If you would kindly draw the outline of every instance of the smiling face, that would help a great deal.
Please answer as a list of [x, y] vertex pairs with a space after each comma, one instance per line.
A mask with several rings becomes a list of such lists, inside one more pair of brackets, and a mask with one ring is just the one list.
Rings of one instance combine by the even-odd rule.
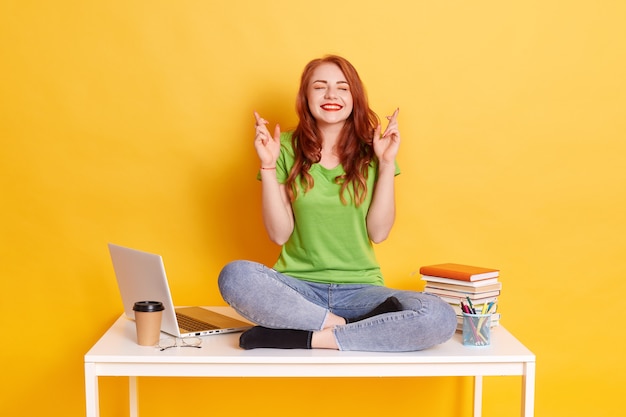
[[342, 126], [351, 114], [353, 109], [353, 99], [349, 84], [345, 76], [339, 67], [332, 63], [322, 63], [314, 70], [307, 89], [307, 98], [309, 110], [317, 122], [320, 127], [339, 124], [338, 125]]

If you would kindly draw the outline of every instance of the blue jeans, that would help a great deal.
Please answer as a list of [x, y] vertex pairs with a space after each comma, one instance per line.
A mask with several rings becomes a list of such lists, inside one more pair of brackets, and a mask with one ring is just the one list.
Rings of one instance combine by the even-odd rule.
[[325, 284], [303, 281], [280, 273], [259, 263], [247, 261], [235, 261], [226, 265], [219, 275], [218, 284], [224, 300], [241, 315], [254, 323], [265, 327], [316, 331], [323, 329], [328, 312], [347, 319], [356, 318], [369, 312], [392, 295], [402, 303], [403, 311], [383, 314], [353, 323], [335, 327], [333, 331], [339, 350], [393, 352], [422, 350], [444, 342], [454, 334], [456, 327], [456, 316], [452, 307], [435, 295], [413, 291], [395, 290], [381, 286], [350, 284]]

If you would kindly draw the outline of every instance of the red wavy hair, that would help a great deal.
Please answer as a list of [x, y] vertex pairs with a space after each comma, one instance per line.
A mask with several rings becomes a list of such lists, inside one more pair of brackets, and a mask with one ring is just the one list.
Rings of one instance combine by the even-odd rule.
[[343, 204], [347, 204], [344, 194], [348, 191], [357, 206], [363, 203], [368, 192], [366, 180], [370, 163], [375, 158], [372, 143], [373, 131], [379, 123], [379, 119], [375, 112], [370, 109], [365, 88], [354, 66], [344, 58], [336, 55], [328, 55], [322, 58], [316, 59], [308, 63], [303, 71], [298, 94], [296, 100], [296, 110], [299, 118], [299, 122], [292, 136], [292, 143], [295, 156], [295, 161], [286, 181], [286, 189], [292, 202], [298, 193], [297, 180], [305, 193], [314, 186], [314, 181], [309, 172], [310, 167], [321, 160], [322, 140], [321, 135], [314, 118], [309, 109], [307, 91], [314, 71], [320, 64], [329, 63], [337, 65], [343, 73], [349, 85], [353, 100], [353, 111], [346, 121], [339, 136], [336, 148], [340, 162], [344, 169], [345, 173], [334, 180], [341, 185], [340, 197]]

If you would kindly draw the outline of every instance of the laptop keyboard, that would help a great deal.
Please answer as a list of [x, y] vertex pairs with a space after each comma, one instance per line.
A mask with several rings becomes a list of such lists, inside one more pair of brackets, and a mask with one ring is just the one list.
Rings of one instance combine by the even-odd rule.
[[180, 328], [193, 332], [198, 331], [202, 331], [207, 330], [216, 329], [217, 327], [182, 314], [176, 311], [177, 320]]

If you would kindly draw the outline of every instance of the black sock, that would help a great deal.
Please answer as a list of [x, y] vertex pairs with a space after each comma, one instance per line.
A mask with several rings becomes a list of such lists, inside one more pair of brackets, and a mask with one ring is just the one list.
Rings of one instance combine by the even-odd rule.
[[311, 340], [313, 332], [304, 330], [280, 329], [273, 329], [260, 326], [255, 326], [243, 333], [240, 337], [240, 347], [244, 349], [265, 348], [296, 349], [311, 349]]
[[382, 314], [391, 312], [402, 311], [402, 305], [396, 297], [393, 296], [386, 299], [386, 300], [371, 311], [370, 312], [358, 317], [350, 319], [346, 319], [346, 323], [351, 323], [359, 321]]

